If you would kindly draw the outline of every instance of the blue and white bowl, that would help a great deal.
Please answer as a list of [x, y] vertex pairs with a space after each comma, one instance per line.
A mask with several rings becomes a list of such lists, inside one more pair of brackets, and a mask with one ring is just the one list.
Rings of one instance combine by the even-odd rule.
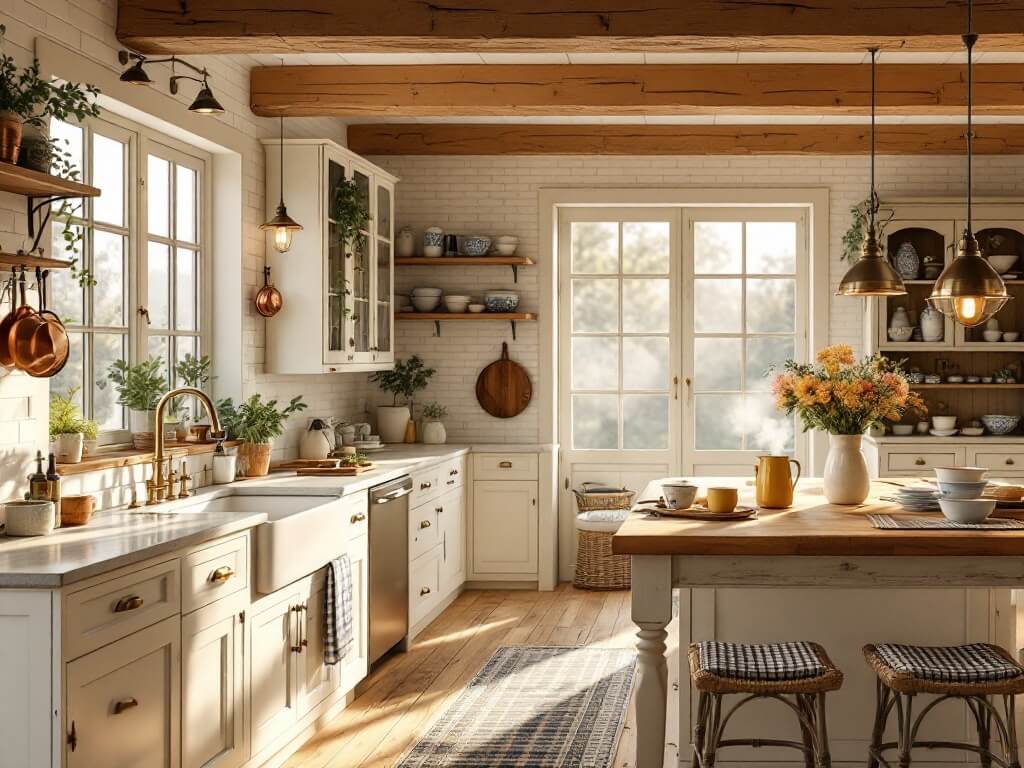
[[436, 246], [441, 246], [443, 243], [443, 231], [437, 228], [433, 228], [425, 231], [423, 235], [423, 243], [425, 247]]
[[518, 308], [519, 302], [519, 294], [512, 292], [488, 292], [485, 297], [485, 303], [487, 311], [492, 312], [508, 313], [513, 312]]
[[459, 243], [459, 248], [462, 255], [474, 257], [484, 256], [489, 252], [491, 245], [491, 238], [484, 236], [465, 236], [460, 238]]
[[988, 484], [986, 481], [976, 482], [944, 482], [940, 481], [938, 484], [942, 498], [955, 499], [976, 499], [982, 496]]
[[1013, 432], [1017, 427], [1020, 421], [1020, 416], [1007, 415], [990, 414], [981, 416], [981, 420], [987, 430], [994, 435], [1004, 435]]

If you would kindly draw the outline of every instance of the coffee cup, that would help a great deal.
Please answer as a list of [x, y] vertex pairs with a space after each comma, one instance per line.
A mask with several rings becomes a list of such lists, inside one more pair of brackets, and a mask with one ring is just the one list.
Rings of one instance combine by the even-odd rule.
[[736, 488], [724, 487], [713, 487], [708, 489], [707, 494], [707, 505], [710, 512], [718, 514], [726, 514], [734, 511], [738, 503], [738, 491]]
[[678, 483], [668, 483], [662, 485], [662, 492], [666, 507], [670, 509], [684, 509], [688, 508], [692, 505], [698, 490], [697, 486], [683, 482]]

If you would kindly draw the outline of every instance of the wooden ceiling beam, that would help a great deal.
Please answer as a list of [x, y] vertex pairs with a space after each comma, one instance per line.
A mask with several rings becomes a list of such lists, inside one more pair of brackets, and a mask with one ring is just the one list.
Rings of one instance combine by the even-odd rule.
[[[867, 64], [715, 64], [479, 65], [333, 66], [258, 67], [251, 70], [251, 108], [260, 116], [503, 116], [761, 114], [867, 114], [870, 106], [870, 74]], [[935, 115], [963, 113], [966, 104], [965, 65], [888, 64], [878, 66], [878, 101], [880, 114]], [[975, 67], [975, 105], [977, 114], [1024, 114], [1024, 77], [1020, 64], [988, 64]]]
[[[408, 124], [360, 124], [348, 126], [348, 147], [362, 155], [749, 155], [866, 154], [869, 150], [869, 126], [856, 125], [664, 125]], [[876, 136], [879, 154], [957, 155], [965, 153], [965, 125], [908, 125], [883, 125]], [[1024, 125], [975, 125], [974, 151], [979, 154], [1024, 154]]]
[[[284, 4], [278, 0], [118, 0], [117, 37], [126, 45], [147, 54], [187, 54], [301, 52], [430, 52], [503, 51], [606, 52], [861, 51], [875, 44], [886, 50], [925, 51], [958, 51], [965, 24], [966, 0], [917, 0], [908, 4], [887, 0], [745, 0], [593, 0], [449, 0], [441, 4], [410, 0], [375, 0], [371, 2], [315, 0]], [[976, 0], [974, 29], [982, 35], [978, 50], [1024, 50], [1024, 0]]]

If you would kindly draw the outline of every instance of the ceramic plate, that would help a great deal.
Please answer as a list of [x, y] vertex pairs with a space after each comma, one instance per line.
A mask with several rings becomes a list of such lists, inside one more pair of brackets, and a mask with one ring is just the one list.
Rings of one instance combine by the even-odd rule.
[[956, 435], [958, 431], [957, 429], [947, 430], [942, 430], [932, 429], [928, 432], [933, 436], [938, 437], [948, 437]]
[[640, 509], [650, 515], [711, 521], [730, 521], [741, 520], [756, 517], [758, 508], [749, 506], [738, 506], [731, 513], [712, 513], [706, 507], [698, 506], [682, 509], [669, 509], [660, 503]]

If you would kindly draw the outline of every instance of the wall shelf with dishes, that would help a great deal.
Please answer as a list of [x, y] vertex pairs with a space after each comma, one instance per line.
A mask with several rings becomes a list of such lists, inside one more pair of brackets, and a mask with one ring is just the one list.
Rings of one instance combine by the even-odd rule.
[[531, 266], [536, 263], [528, 256], [517, 255], [519, 240], [515, 235], [501, 235], [494, 238], [484, 235], [462, 235], [444, 232], [439, 226], [428, 227], [423, 233], [418, 247], [416, 236], [411, 227], [405, 226], [396, 234], [396, 265], [436, 267], [445, 266], [464, 266], [511, 267], [514, 282], [518, 282], [518, 269], [522, 266]]

